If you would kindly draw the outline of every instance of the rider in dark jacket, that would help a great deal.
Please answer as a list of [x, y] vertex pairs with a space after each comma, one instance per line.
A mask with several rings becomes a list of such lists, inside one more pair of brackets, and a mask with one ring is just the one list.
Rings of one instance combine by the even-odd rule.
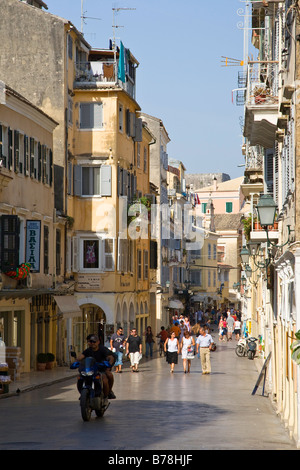
[[[97, 363], [102, 363], [106, 361], [110, 364], [109, 368], [104, 368], [102, 376], [104, 397], [112, 399], [116, 397], [112, 389], [114, 383], [114, 379], [111, 370], [111, 368], [114, 364], [116, 360], [114, 353], [110, 350], [104, 346], [100, 345], [100, 341], [97, 335], [90, 335], [88, 338], [89, 347], [85, 350], [78, 356], [77, 360], [80, 361], [87, 357], [93, 357]], [[81, 392], [83, 381], [81, 378], [78, 381], [77, 387], [80, 393]], [[95, 394], [99, 393], [98, 389]]]

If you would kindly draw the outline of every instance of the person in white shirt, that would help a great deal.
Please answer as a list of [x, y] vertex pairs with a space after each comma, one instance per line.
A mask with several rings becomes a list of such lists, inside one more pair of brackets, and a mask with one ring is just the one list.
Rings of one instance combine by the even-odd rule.
[[211, 373], [210, 352], [211, 348], [211, 344], [214, 342], [211, 335], [206, 332], [204, 328], [200, 328], [200, 334], [197, 339], [196, 342], [196, 349], [197, 355], [200, 347], [200, 357], [202, 369], [202, 375], [209, 374]]

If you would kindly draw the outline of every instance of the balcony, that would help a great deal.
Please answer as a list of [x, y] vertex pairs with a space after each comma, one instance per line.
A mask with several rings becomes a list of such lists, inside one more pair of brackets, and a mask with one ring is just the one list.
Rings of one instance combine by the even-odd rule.
[[74, 88], [94, 89], [95, 88], [108, 88], [121, 87], [135, 100], [135, 82], [127, 73], [125, 83], [118, 79], [118, 65], [113, 60], [107, 61], [99, 61], [78, 62], [75, 66], [75, 73]]
[[263, 150], [261, 146], [256, 146], [252, 147], [247, 144], [246, 153], [245, 163], [244, 180], [241, 186], [242, 192], [247, 199], [251, 194], [258, 194], [263, 191], [264, 186], [263, 175], [263, 169], [264, 155]]
[[258, 222], [254, 222], [252, 230], [250, 234], [250, 239], [251, 241], [260, 242], [266, 242], [269, 240], [268, 239], [273, 242], [277, 242], [279, 238], [278, 223], [274, 223], [274, 226], [269, 226], [268, 229], [268, 238], [267, 236], [267, 232], [262, 228]]
[[279, 113], [278, 102], [278, 64], [275, 62], [251, 61], [248, 66], [247, 81], [246, 103], [245, 118], [244, 135], [249, 141], [251, 146], [260, 145], [266, 148], [271, 148], [274, 143], [277, 129], [278, 111]]

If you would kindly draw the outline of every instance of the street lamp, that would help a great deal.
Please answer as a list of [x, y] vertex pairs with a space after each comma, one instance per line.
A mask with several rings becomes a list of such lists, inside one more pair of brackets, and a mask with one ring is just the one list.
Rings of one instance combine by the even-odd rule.
[[259, 220], [262, 227], [273, 226], [274, 224], [276, 211], [277, 207], [271, 195], [267, 194], [262, 194], [264, 195], [261, 195], [258, 203], [256, 207], [258, 215]]
[[250, 253], [248, 249], [247, 249], [245, 245], [242, 250], [240, 254], [242, 261], [243, 264], [246, 265], [249, 263]]
[[268, 233], [268, 226], [273, 226], [274, 224], [276, 211], [277, 207], [271, 195], [267, 194], [261, 195], [258, 203], [256, 207], [258, 215], [259, 220], [261, 225], [264, 229], [266, 231], [268, 243], [274, 247], [279, 248], [283, 247], [290, 242], [290, 231], [291, 233], [290, 225], [287, 225], [288, 231], [288, 241], [281, 245], [274, 244], [269, 238]]

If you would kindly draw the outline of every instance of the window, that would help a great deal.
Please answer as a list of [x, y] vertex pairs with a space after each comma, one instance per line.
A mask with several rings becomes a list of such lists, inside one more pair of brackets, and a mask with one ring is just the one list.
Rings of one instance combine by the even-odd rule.
[[68, 125], [71, 126], [73, 125], [73, 100], [69, 95], [68, 97]]
[[137, 276], [138, 280], [141, 280], [142, 278], [142, 252], [141, 250], [137, 250]]
[[211, 244], [208, 244], [208, 259], [211, 259]]
[[115, 239], [87, 238], [74, 237], [72, 241], [72, 268], [75, 273], [81, 270], [102, 271], [113, 271], [115, 268], [115, 258], [114, 254], [115, 246]]
[[213, 259], [216, 260], [217, 258], [217, 246], [215, 245], [213, 245]]
[[60, 230], [56, 230], [56, 274], [59, 275], [61, 274], [61, 232]]
[[144, 250], [144, 274], [143, 278], [146, 280], [148, 279], [149, 265], [148, 261], [149, 255], [147, 250]]
[[69, 59], [72, 59], [73, 55], [73, 40], [70, 34], [68, 36], [68, 53]]
[[19, 261], [20, 221], [18, 217], [14, 215], [2, 215], [0, 220], [1, 234], [1, 270], [5, 272], [6, 271], [14, 270], [19, 266]]
[[111, 165], [93, 166], [88, 166], [86, 167], [78, 165], [74, 165], [74, 179], [73, 183], [74, 189], [74, 194], [78, 196], [111, 196], [112, 192], [111, 183]]
[[208, 271], [208, 287], [212, 286], [211, 285], [211, 271]]
[[233, 209], [233, 203], [231, 202], [226, 202], [226, 213], [232, 213]]
[[80, 103], [80, 129], [103, 129], [103, 103]]
[[146, 174], [147, 170], [147, 147], [144, 147], [144, 171]]
[[137, 146], [137, 168], [140, 168], [140, 144], [138, 141]]
[[99, 240], [93, 239], [95, 240], [83, 240], [83, 267], [85, 268], [92, 269], [98, 269], [99, 267]]
[[202, 284], [202, 271], [200, 270], [191, 270], [190, 273], [191, 279], [190, 279], [192, 283], [196, 286], [201, 286]]
[[44, 228], [44, 274], [48, 274], [49, 272], [49, 230], [48, 226], [45, 225]]

